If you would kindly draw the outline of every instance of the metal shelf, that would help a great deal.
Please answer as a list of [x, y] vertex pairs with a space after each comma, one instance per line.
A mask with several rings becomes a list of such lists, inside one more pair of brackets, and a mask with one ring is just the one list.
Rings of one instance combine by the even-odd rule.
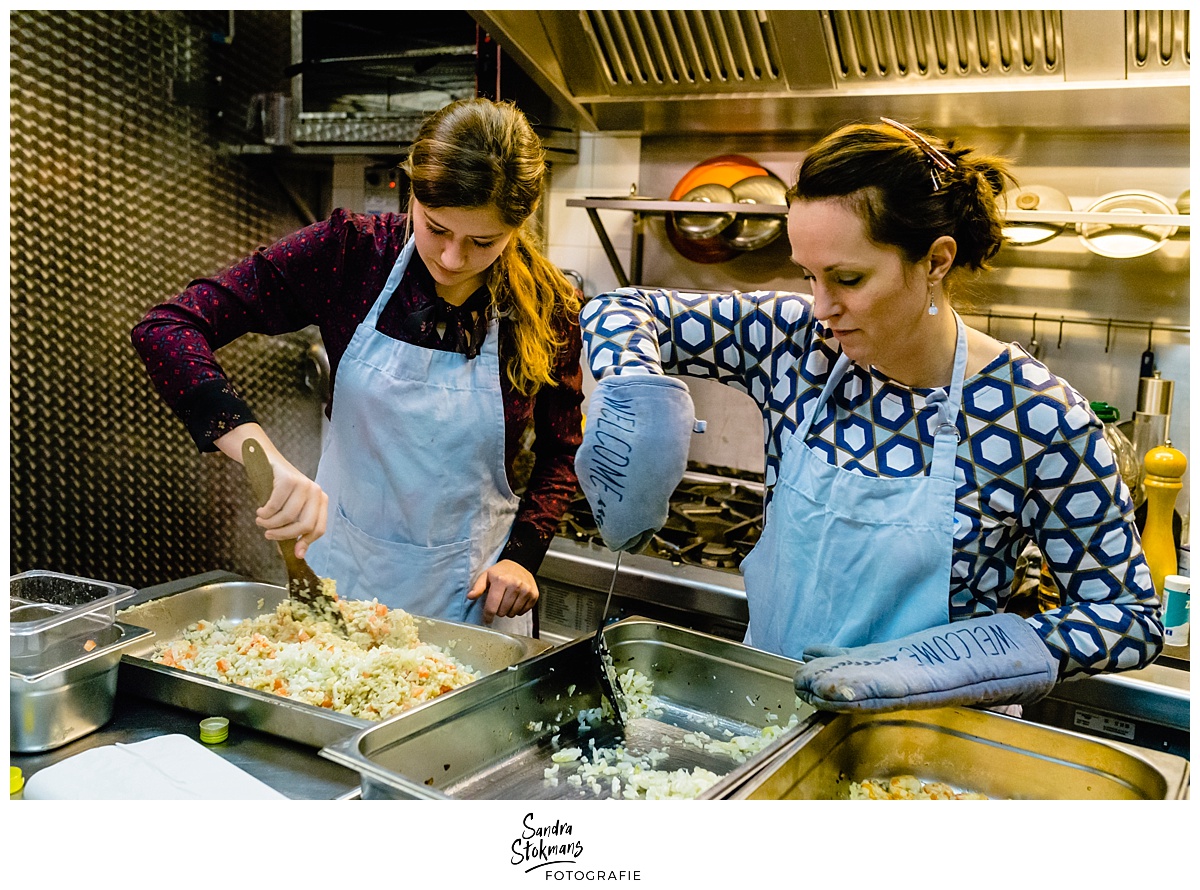
[[[584, 208], [607, 209], [658, 215], [669, 212], [714, 213], [732, 212], [747, 215], [786, 216], [788, 209], [786, 205], [773, 205], [660, 200], [640, 198], [584, 198], [567, 200], [567, 206]], [[1167, 225], [1190, 230], [1190, 215], [1160, 214], [1139, 214], [1075, 211], [1035, 211], [1013, 210], [1005, 214], [1005, 220], [1014, 222], [1083, 223], [1105, 223], [1124, 226]]]
[[659, 200], [639, 198], [583, 198], [585, 199], [567, 199], [567, 206], [595, 209], [608, 209], [656, 215], [679, 211], [695, 213], [714, 212], [712, 213], [735, 212], [750, 215], [787, 216], [787, 205], [771, 205]]
[[[787, 217], [787, 205], [772, 205], [661, 200], [638, 197], [589, 197], [567, 199], [566, 206], [585, 209], [620, 285], [629, 286], [631, 279], [640, 282], [644, 244], [644, 218], [673, 212], [706, 213], [735, 213], [747, 216], [764, 216]], [[1190, 234], [1190, 215], [1115, 213], [1076, 211], [1036, 211], [1012, 210], [1005, 214], [1005, 221], [1058, 224], [1104, 224], [1135, 227], [1154, 226], [1172, 226]], [[628, 276], [599, 216], [599, 209], [634, 213], [634, 242], [631, 254], [631, 270]]]
[[303, 144], [299, 143], [285, 146], [275, 146], [258, 143], [237, 144], [225, 143], [218, 147], [218, 153], [229, 156], [246, 157], [250, 156], [283, 158], [292, 157], [307, 157], [326, 158], [338, 155], [371, 156], [394, 158], [405, 154], [397, 143], [323, 143]]

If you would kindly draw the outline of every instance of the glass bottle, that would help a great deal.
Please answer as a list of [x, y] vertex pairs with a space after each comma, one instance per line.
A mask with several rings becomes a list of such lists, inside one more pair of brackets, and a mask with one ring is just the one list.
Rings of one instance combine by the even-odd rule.
[[1117, 426], [1120, 416], [1119, 411], [1116, 407], [1101, 401], [1094, 401], [1089, 404], [1103, 425], [1103, 434], [1111, 449], [1120, 475], [1128, 487], [1135, 504], [1140, 502], [1139, 493], [1142, 471], [1134, 444], [1130, 440]]

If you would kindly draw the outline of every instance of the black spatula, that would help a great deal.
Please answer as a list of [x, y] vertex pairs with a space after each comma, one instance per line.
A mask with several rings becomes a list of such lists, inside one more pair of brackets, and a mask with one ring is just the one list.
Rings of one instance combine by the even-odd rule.
[[624, 721], [619, 696], [616, 691], [615, 678], [612, 661], [603, 633], [609, 605], [619, 572], [622, 552], [618, 550], [608, 592], [593, 641], [592, 646], [596, 659], [602, 691], [612, 706], [614, 713], [614, 721], [624, 730]]

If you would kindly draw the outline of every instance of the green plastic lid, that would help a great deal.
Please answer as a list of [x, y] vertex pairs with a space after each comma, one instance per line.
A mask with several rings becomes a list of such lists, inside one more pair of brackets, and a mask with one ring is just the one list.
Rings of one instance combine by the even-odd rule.
[[1114, 406], [1102, 401], [1091, 401], [1090, 406], [1099, 419], [1104, 423], [1114, 423], [1120, 420], [1119, 410]]

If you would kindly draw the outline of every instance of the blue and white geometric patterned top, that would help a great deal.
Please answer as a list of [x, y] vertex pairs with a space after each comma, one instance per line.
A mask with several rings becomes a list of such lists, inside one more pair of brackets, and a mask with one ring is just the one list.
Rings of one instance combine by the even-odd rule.
[[[1132, 498], [1087, 399], [1014, 344], [965, 382], [958, 429], [955, 549], [948, 595], [951, 621], [1001, 612], [1010, 595], [1017, 558], [1031, 538], [1042, 552], [1063, 595], [1063, 607], [1027, 619], [1061, 663], [1061, 678], [1146, 666], [1160, 651], [1163, 639], [1157, 599], [1133, 521]], [[719, 294], [623, 288], [594, 298], [582, 310], [584, 354], [594, 377], [629, 373], [670, 374], [712, 378], [749, 394], [762, 410], [766, 451], [765, 476], [768, 504], [785, 444], [816, 402], [841, 347], [814, 316], [809, 294], [776, 291]], [[804, 443], [841, 468], [871, 476], [906, 476], [927, 473], [932, 454], [935, 405], [927, 400], [935, 390], [902, 386], [873, 370], [851, 365]]]

